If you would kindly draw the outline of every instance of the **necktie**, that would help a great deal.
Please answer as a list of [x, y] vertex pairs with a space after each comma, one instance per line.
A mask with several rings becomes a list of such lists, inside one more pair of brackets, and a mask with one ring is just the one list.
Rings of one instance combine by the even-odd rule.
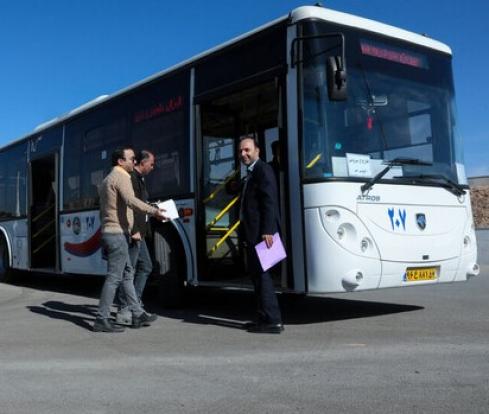
[[247, 167], [247, 174], [243, 179], [243, 185], [241, 193], [240, 208], [240, 213], [239, 215], [240, 221], [243, 221], [243, 208], [245, 195], [247, 188], [248, 182], [251, 176], [251, 169], [250, 171]]

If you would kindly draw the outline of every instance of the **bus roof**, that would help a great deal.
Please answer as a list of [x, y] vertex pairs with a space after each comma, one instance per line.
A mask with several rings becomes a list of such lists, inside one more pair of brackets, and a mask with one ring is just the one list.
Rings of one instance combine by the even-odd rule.
[[381, 34], [413, 43], [446, 53], [451, 55], [451, 49], [445, 44], [422, 35], [372, 20], [318, 6], [302, 6], [291, 11], [289, 15], [279, 18], [203, 52], [175, 65], [156, 73], [110, 95], [102, 95], [69, 111], [62, 115], [42, 123], [37, 126], [30, 132], [4, 146], [9, 147], [31, 136], [39, 133], [57, 124], [64, 122], [82, 112], [106, 102], [169, 73], [186, 66], [216, 52], [268, 28], [287, 21], [294, 24], [302, 20], [314, 18]]
[[388, 36], [433, 49], [448, 54], [452, 54], [451, 49], [446, 45], [429, 37], [405, 30], [393, 26], [357, 16], [325, 8], [313, 6], [304, 6], [293, 10], [291, 13], [291, 21], [295, 23], [305, 19], [314, 18], [324, 20], [330, 22], [378, 33]]

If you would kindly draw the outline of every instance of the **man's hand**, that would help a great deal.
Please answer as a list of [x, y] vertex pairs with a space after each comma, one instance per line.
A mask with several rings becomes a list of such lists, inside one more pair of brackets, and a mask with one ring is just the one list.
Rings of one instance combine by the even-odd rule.
[[158, 209], [155, 214], [155, 218], [163, 222], [165, 222], [169, 220], [168, 217], [163, 214], [167, 211], [164, 209]]
[[132, 233], [131, 238], [135, 241], [140, 241], [142, 238], [140, 232], [138, 232], [133, 234]]
[[273, 235], [262, 235], [262, 238], [265, 242], [267, 246], [267, 248], [271, 248], [273, 244]]

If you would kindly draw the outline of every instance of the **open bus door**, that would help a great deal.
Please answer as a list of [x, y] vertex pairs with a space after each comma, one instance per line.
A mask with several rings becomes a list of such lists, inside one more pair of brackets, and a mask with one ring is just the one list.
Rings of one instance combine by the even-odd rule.
[[[198, 128], [201, 152], [201, 171], [200, 186], [198, 242], [200, 255], [199, 262], [199, 282], [219, 282], [228, 285], [249, 285], [250, 281], [244, 271], [243, 251], [239, 240], [239, 213], [240, 205], [239, 192], [235, 191], [246, 172], [238, 157], [239, 142], [241, 137], [251, 135], [257, 139], [260, 145], [260, 158], [266, 162], [272, 161], [272, 142], [284, 139], [280, 135], [280, 114], [281, 100], [280, 85], [277, 78], [267, 82], [230, 93], [226, 95], [199, 102], [199, 116], [200, 124]], [[284, 288], [288, 287], [286, 263], [274, 275], [275, 286]], [[286, 191], [280, 191], [283, 196]], [[281, 182], [278, 176], [277, 183]]]
[[30, 209], [29, 213], [30, 245], [30, 267], [34, 269], [45, 270], [51, 272], [56, 271], [58, 266], [57, 247], [57, 240], [58, 238], [56, 221], [57, 213], [58, 184], [57, 179], [57, 154], [51, 154], [35, 159], [30, 162]]
[[239, 161], [237, 157], [237, 138], [233, 132], [227, 131], [228, 127], [235, 124], [236, 118], [233, 113], [229, 113], [211, 105], [201, 105], [202, 133], [202, 179], [201, 188], [202, 199], [200, 199], [202, 216], [200, 220], [201, 231], [199, 231], [204, 249], [198, 249], [203, 253], [201, 270], [205, 280], [214, 280], [231, 279], [230, 275], [234, 275], [239, 281], [244, 275], [239, 270], [243, 268], [242, 253], [238, 238], [239, 216], [239, 194], [228, 191], [228, 186], [233, 182], [239, 182], [241, 176]]

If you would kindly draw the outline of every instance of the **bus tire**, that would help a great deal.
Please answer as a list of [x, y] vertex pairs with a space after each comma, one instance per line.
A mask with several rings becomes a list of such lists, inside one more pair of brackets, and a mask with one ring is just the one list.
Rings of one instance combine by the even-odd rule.
[[158, 282], [157, 290], [159, 303], [164, 307], [170, 308], [181, 307], [185, 304], [186, 289], [184, 281], [185, 269], [185, 261], [184, 263], [185, 254], [180, 242], [179, 238], [175, 231], [170, 228], [169, 225], [163, 225], [161, 229], [155, 231], [154, 239], [155, 243], [155, 253]]
[[185, 302], [185, 287], [179, 276], [177, 272], [171, 272], [160, 276], [158, 284], [158, 296], [159, 302], [163, 307], [170, 308], [176, 308], [183, 307]]
[[12, 281], [12, 277], [13, 271], [10, 265], [10, 259], [7, 242], [4, 236], [0, 235], [0, 282], [4, 283]]

